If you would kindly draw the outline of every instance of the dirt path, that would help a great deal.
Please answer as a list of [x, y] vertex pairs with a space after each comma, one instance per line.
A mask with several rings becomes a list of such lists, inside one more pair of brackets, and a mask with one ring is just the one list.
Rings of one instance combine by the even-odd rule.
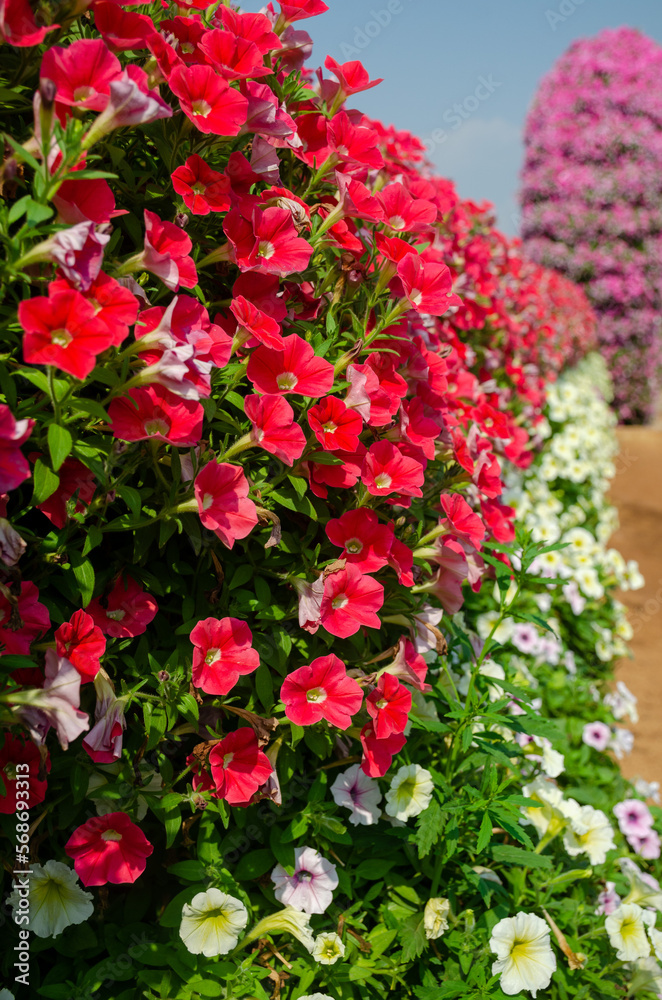
[[621, 662], [617, 676], [625, 682], [639, 700], [639, 723], [632, 727], [635, 735], [634, 750], [622, 762], [623, 773], [629, 778], [640, 777], [662, 783], [662, 426], [649, 427], [623, 427], [618, 430], [620, 454], [616, 461], [617, 473], [612, 485], [610, 499], [619, 509], [620, 528], [610, 543], [627, 559], [636, 559], [646, 580], [645, 588], [620, 595], [629, 609], [629, 617], [634, 630], [631, 646], [635, 659]]

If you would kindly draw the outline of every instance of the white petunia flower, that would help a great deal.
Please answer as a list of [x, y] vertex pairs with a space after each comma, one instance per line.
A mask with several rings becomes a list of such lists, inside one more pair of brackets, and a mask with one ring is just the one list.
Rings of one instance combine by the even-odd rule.
[[[40, 937], [56, 937], [69, 925], [82, 923], [90, 917], [94, 910], [92, 894], [81, 888], [77, 874], [64, 863], [49, 860], [43, 866], [37, 863], [32, 864], [29, 879], [29, 923], [24, 926]], [[20, 905], [19, 889], [15, 889], [8, 898], [8, 902], [17, 913]]]
[[430, 772], [424, 769], [419, 764], [412, 764], [401, 766], [391, 781], [391, 785], [386, 795], [386, 803], [385, 812], [399, 821], [406, 822], [409, 818], [420, 814], [429, 804], [433, 795], [434, 786]]
[[564, 845], [571, 856], [575, 856], [581, 853], [587, 853], [591, 865], [604, 864], [607, 852], [616, 846], [613, 837], [613, 831], [607, 816], [601, 811], [596, 809], [589, 805], [585, 805], [580, 807], [576, 816], [572, 818], [570, 824], [564, 833]]
[[237, 944], [240, 935], [248, 921], [248, 912], [242, 902], [216, 888], [212, 887], [195, 895], [190, 903], [184, 904], [179, 934], [189, 952], [193, 954], [203, 954], [206, 958], [229, 953]]
[[426, 938], [432, 940], [439, 938], [448, 928], [448, 918], [450, 911], [450, 902], [447, 898], [439, 897], [435, 897], [429, 899], [425, 906], [424, 915], [424, 927]]
[[641, 907], [634, 903], [624, 903], [611, 915], [605, 918], [605, 926], [610, 943], [616, 950], [617, 958], [622, 961], [629, 962], [648, 957], [650, 953], [650, 944], [646, 934], [646, 929], [644, 919], [644, 912]]
[[299, 1000], [333, 1000], [333, 998], [326, 994], [322, 994], [317, 992], [313, 994], [310, 994], [300, 997]]
[[314, 959], [321, 964], [332, 965], [345, 955], [345, 946], [338, 934], [331, 932], [319, 933], [315, 940], [313, 948], [311, 953]]
[[497, 956], [497, 961], [492, 964], [492, 975], [500, 975], [500, 985], [503, 992], [510, 996], [526, 990], [536, 997], [538, 991], [548, 988], [553, 973], [556, 969], [556, 959], [550, 944], [550, 933], [546, 922], [538, 916], [520, 911], [516, 916], [500, 920], [493, 929], [489, 944], [491, 949]]

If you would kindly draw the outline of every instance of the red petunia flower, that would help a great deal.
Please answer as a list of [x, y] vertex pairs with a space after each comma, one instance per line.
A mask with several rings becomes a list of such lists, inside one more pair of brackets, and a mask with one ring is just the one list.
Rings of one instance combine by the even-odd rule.
[[225, 218], [223, 227], [231, 246], [234, 260], [241, 271], [255, 271], [259, 273], [286, 276], [295, 272], [304, 271], [308, 265], [313, 248], [307, 241], [299, 237], [288, 208], [269, 207], [264, 210], [255, 207], [251, 220], [246, 219], [238, 209], [233, 209]]
[[324, 359], [316, 356], [313, 347], [295, 333], [285, 338], [283, 349], [278, 351], [261, 346], [252, 353], [247, 366], [247, 376], [258, 392], [265, 394], [283, 394], [292, 393], [312, 397], [318, 397], [326, 393], [332, 388], [334, 377], [333, 365]]
[[[5, 731], [3, 745], [0, 749], [0, 779], [4, 785], [4, 789], [0, 789], [0, 814], [12, 814], [19, 810], [30, 809], [44, 801], [47, 789], [47, 781], [39, 778], [39, 774], [42, 769], [42, 761], [39, 749], [31, 740], [24, 740]], [[50, 772], [51, 767], [50, 757], [47, 750], [42, 773]], [[18, 774], [16, 764], [28, 764], [28, 772], [23, 767]], [[20, 797], [16, 795], [18, 779], [22, 782]], [[26, 789], [28, 793], [27, 797], [23, 794]], [[25, 788], [26, 781], [29, 787]]]
[[255, 504], [248, 498], [249, 486], [241, 467], [211, 460], [196, 476], [194, 487], [199, 514], [202, 524], [217, 535], [226, 547], [231, 549], [237, 539], [245, 538], [258, 522]]
[[355, 485], [360, 477], [363, 459], [366, 452], [365, 446], [360, 443], [356, 452], [332, 452], [333, 456], [340, 460], [340, 464], [328, 465], [311, 461], [307, 463], [311, 490], [317, 496], [323, 498], [328, 497], [328, 487], [335, 489], [348, 489]]
[[407, 741], [403, 733], [393, 734], [383, 739], [378, 739], [375, 734], [373, 723], [369, 722], [361, 731], [360, 738], [363, 749], [363, 758], [360, 766], [366, 775], [375, 778], [384, 776], [390, 768], [393, 756], [399, 752]]
[[153, 846], [147, 839], [138, 826], [134, 824], [124, 812], [115, 812], [100, 816], [94, 816], [76, 829], [65, 845], [65, 852], [73, 859], [76, 872], [85, 886], [103, 885], [109, 882], [114, 884], [133, 883], [145, 870], [147, 857], [153, 853]]
[[157, 383], [148, 386], [131, 389], [122, 397], [113, 399], [108, 410], [113, 435], [120, 440], [135, 441], [154, 438], [165, 441], [178, 447], [191, 447], [197, 445], [201, 438], [204, 413], [201, 403], [193, 399], [183, 399]]
[[35, 584], [30, 581], [22, 581], [19, 596], [11, 603], [4, 593], [0, 593], [0, 655], [9, 654], [29, 655], [31, 642], [50, 627], [50, 616], [47, 608], [38, 601], [39, 592]]
[[218, 74], [212, 66], [204, 65], [187, 66], [182, 63], [174, 68], [168, 79], [169, 87], [178, 98], [182, 110], [200, 132], [226, 136], [236, 136], [246, 121], [248, 106], [247, 98], [231, 87], [223, 77]]
[[346, 511], [341, 517], [329, 520], [326, 526], [326, 533], [331, 543], [343, 549], [340, 557], [346, 559], [348, 564], [354, 565], [362, 573], [373, 573], [387, 565], [394, 536], [392, 527], [380, 523], [376, 513], [365, 508]]
[[55, 30], [61, 26], [56, 23], [47, 27], [37, 27], [32, 10], [27, 0], [4, 0], [0, 5], [0, 40], [16, 47], [32, 47], [41, 43], [48, 32]]
[[384, 587], [371, 577], [363, 574], [355, 566], [348, 564], [344, 569], [329, 575], [325, 581], [323, 598], [321, 604], [321, 624], [330, 634], [343, 638], [355, 634], [362, 625], [380, 629], [381, 622], [376, 612], [382, 607], [384, 600]]
[[377, 197], [382, 207], [383, 219], [392, 230], [403, 232], [419, 232], [426, 229], [436, 221], [437, 215], [437, 208], [433, 203], [423, 199], [415, 199], [406, 189], [403, 184], [397, 182], [388, 185], [378, 192]]
[[425, 262], [419, 255], [407, 254], [398, 265], [397, 271], [407, 299], [413, 308], [422, 313], [440, 316], [452, 306], [460, 306], [463, 302], [452, 290], [453, 279], [449, 268], [444, 264]]
[[418, 461], [402, 454], [394, 444], [386, 440], [381, 440], [371, 445], [364, 459], [361, 478], [369, 493], [376, 496], [388, 496], [395, 493], [405, 496], [422, 497], [422, 492], [420, 488], [424, 481], [424, 468]]
[[8, 406], [0, 403], [0, 493], [4, 493], [17, 487], [30, 475], [30, 466], [27, 460], [20, 450], [20, 446], [28, 439], [35, 424], [34, 420], [30, 419], [16, 420]]
[[396, 371], [391, 357], [376, 353], [369, 356], [365, 364], [349, 365], [347, 369], [347, 378], [350, 382], [351, 388], [346, 398], [347, 405], [355, 406], [370, 426], [383, 426], [391, 423], [393, 415], [398, 412], [402, 398], [406, 395], [408, 387], [406, 381]]
[[260, 77], [272, 74], [273, 70], [263, 64], [263, 55], [255, 44], [228, 31], [215, 28], [207, 31], [200, 43], [200, 48], [207, 60], [222, 77], [229, 81]]
[[100, 667], [100, 659], [106, 651], [106, 640], [100, 628], [96, 625], [92, 616], [82, 609], [78, 609], [71, 617], [69, 621], [59, 626], [55, 633], [56, 649], [58, 656], [66, 658], [74, 666], [81, 676], [81, 684], [93, 680]]
[[358, 448], [360, 435], [363, 428], [363, 422], [359, 413], [349, 407], [337, 397], [327, 396], [308, 410], [308, 421], [316, 437], [324, 450], [331, 451], [337, 450], [350, 452], [354, 452]]
[[263, 345], [274, 350], [283, 350], [284, 342], [280, 326], [276, 320], [242, 295], [237, 295], [231, 302], [230, 309], [237, 323], [237, 330], [235, 334], [235, 341], [239, 347], [253, 338]]
[[414, 585], [413, 571], [413, 552], [405, 543], [394, 537], [393, 538], [387, 564], [397, 573], [399, 583], [410, 588]]
[[[60, 220], [70, 225], [86, 222], [92, 222], [100, 225], [109, 222], [115, 215], [124, 213], [116, 211], [115, 197], [106, 180], [99, 178], [89, 178], [75, 179], [75, 173], [74, 178], [64, 181], [51, 198], [57, 210]], [[75, 169], [85, 169], [86, 165], [83, 159]]]
[[[174, 36], [177, 54], [180, 60], [187, 64], [200, 64], [206, 61], [204, 55], [199, 46], [200, 41], [204, 38], [207, 29], [198, 16], [187, 17], [175, 16], [174, 18], [164, 20], [159, 23], [159, 28], [162, 35]], [[169, 73], [162, 74], [168, 79]]]
[[268, 275], [255, 272], [247, 272], [239, 275], [232, 288], [234, 298], [244, 297], [254, 306], [280, 324], [287, 315], [287, 305], [283, 297], [278, 277], [274, 275]]
[[[91, 304], [95, 311], [96, 318], [106, 326], [111, 337], [112, 346], [120, 346], [129, 334], [129, 329], [136, 321], [139, 305], [137, 297], [115, 279], [101, 271], [95, 279], [83, 293], [85, 299]], [[72, 286], [65, 278], [59, 278], [49, 284], [49, 294], [71, 290]]]
[[290, 467], [302, 454], [306, 445], [306, 438], [302, 428], [295, 421], [293, 409], [281, 395], [252, 395], [245, 397], [245, 411], [252, 424], [251, 436], [255, 444], [274, 455]]
[[231, 204], [230, 194], [231, 186], [229, 178], [224, 174], [214, 170], [197, 154], [191, 154], [183, 165], [178, 167], [171, 176], [174, 190], [183, 197], [185, 204], [194, 215], [206, 215], [212, 212], [222, 212], [228, 210]]
[[189, 254], [192, 248], [192, 242], [182, 228], [174, 224], [160, 219], [156, 214], [144, 209], [145, 234], [142, 261], [144, 268], [159, 277], [170, 290], [175, 291], [182, 285], [187, 288], [193, 288], [197, 283], [197, 272], [193, 261]]
[[239, 676], [251, 673], [259, 667], [259, 654], [252, 646], [252, 632], [246, 623], [234, 618], [216, 619], [211, 617], [198, 622], [189, 635], [194, 648], [192, 670], [193, 684], [209, 694], [226, 695], [238, 681]]
[[345, 664], [333, 653], [314, 660], [311, 664], [300, 667], [286, 677], [281, 688], [281, 699], [285, 707], [286, 716], [297, 725], [310, 725], [325, 719], [329, 724], [345, 730], [351, 725], [352, 716], [360, 710], [363, 699], [362, 689], [355, 680], [347, 676]]
[[281, 41], [278, 35], [274, 33], [271, 20], [263, 13], [240, 12], [226, 6], [222, 5], [215, 12], [211, 22], [215, 25], [223, 26], [225, 30], [256, 45], [263, 55], [281, 47]]
[[343, 98], [368, 90], [383, 82], [382, 78], [370, 81], [368, 72], [360, 61], [350, 61], [340, 64], [330, 56], [326, 56], [324, 66], [336, 76]]
[[79, 291], [72, 289], [65, 291], [57, 291], [47, 296], [37, 296], [19, 303], [18, 318], [24, 331], [23, 354], [26, 363], [52, 365], [82, 380], [94, 369], [98, 355], [112, 345], [113, 338], [106, 325], [96, 315], [94, 307]]
[[143, 634], [158, 612], [158, 605], [154, 597], [142, 589], [139, 583], [127, 575], [124, 579], [120, 576], [107, 596], [103, 605], [98, 597], [91, 601], [86, 610], [104, 634], [119, 638], [132, 637]]
[[108, 102], [111, 84], [122, 76], [122, 67], [116, 56], [112, 54], [101, 39], [81, 39], [66, 47], [55, 45], [48, 49], [43, 56], [39, 78], [51, 80], [56, 85], [56, 100], [57, 104], [100, 111], [104, 110]]
[[145, 15], [123, 10], [114, 0], [94, 0], [92, 7], [94, 14], [96, 28], [111, 51], [116, 52], [128, 50], [138, 50], [146, 47], [148, 39], [157, 32], [151, 18]]
[[383, 673], [379, 679], [378, 684], [366, 699], [366, 707], [373, 721], [373, 726], [377, 739], [384, 739], [391, 735], [402, 733], [407, 725], [409, 712], [412, 704], [412, 694], [392, 673]]
[[329, 10], [329, 6], [321, 0], [280, 0], [281, 14], [284, 19], [289, 23], [293, 23], [299, 20], [317, 16]]
[[267, 780], [273, 772], [273, 768], [267, 757], [259, 747], [257, 738], [252, 728], [244, 727], [230, 733], [213, 747], [209, 755], [209, 762], [216, 791], [215, 796], [225, 800], [231, 805], [248, 805], [252, 796]]
[[76, 500], [73, 512], [78, 513], [83, 511], [93, 498], [96, 488], [96, 481], [93, 472], [75, 458], [69, 457], [64, 462], [58, 471], [60, 482], [58, 488], [44, 501], [36, 506], [59, 529], [63, 528], [69, 516], [67, 504], [76, 494]]
[[361, 164], [377, 170], [384, 166], [384, 161], [378, 145], [379, 137], [373, 128], [354, 124], [345, 111], [340, 111], [328, 122], [327, 131], [328, 151], [335, 156], [336, 161], [347, 163], [350, 167], [354, 164]]
[[459, 493], [441, 494], [440, 505], [446, 516], [440, 519], [440, 526], [445, 527], [454, 535], [471, 543], [474, 547], [479, 548], [485, 535], [485, 527], [481, 519], [472, 509], [464, 498]]

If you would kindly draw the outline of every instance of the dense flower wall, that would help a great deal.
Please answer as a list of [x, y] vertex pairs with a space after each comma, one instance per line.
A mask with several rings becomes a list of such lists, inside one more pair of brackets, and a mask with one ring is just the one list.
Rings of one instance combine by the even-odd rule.
[[662, 101], [658, 84], [662, 67], [662, 47], [632, 28], [619, 28], [573, 43], [541, 83], [525, 127], [525, 161], [522, 174], [522, 235], [527, 254], [540, 263], [558, 270], [584, 286], [598, 315], [600, 345], [614, 378], [616, 411], [623, 422], [647, 422], [653, 416], [659, 385], [662, 297]]
[[639, 576], [603, 547], [612, 519], [604, 503], [612, 429], [606, 404], [596, 397], [587, 434], [575, 407], [592, 399], [591, 368], [555, 379], [595, 344], [595, 319], [583, 292], [563, 277], [524, 260], [518, 247], [495, 231], [488, 207], [460, 200], [450, 183], [431, 174], [418, 140], [347, 109], [346, 99], [374, 85], [360, 64], [325, 61], [326, 72], [305, 69], [312, 43], [300, 22], [327, 9], [321, 0], [298, 0], [246, 15], [228, 6], [129, 9], [100, 0], [55, 26], [20, 0], [8, 0], [1, 20], [6, 134], [0, 230], [4, 242], [1, 389], [0, 772], [6, 930], [3, 997], [194, 1000], [207, 996], [290, 1000], [514, 995], [549, 988], [553, 996], [615, 994], [635, 977], [662, 977], [652, 956], [659, 944], [649, 907], [658, 848], [652, 785], [631, 789], [613, 761], [630, 743], [620, 719], [634, 711], [630, 693], [606, 689], [612, 656], [622, 654], [628, 628], [611, 593]]

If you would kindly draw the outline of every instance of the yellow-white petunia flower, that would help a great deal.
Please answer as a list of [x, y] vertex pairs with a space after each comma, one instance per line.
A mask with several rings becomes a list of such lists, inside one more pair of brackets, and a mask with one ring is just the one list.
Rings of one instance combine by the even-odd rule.
[[184, 905], [179, 933], [188, 951], [193, 954], [202, 954], [207, 957], [226, 954], [234, 948], [248, 921], [248, 912], [241, 901], [213, 887], [195, 895], [190, 903]]
[[546, 989], [556, 968], [556, 958], [551, 948], [549, 927], [543, 919], [535, 915], [520, 911], [515, 917], [505, 918], [498, 922], [493, 929], [490, 941], [490, 948], [497, 956], [497, 961], [492, 964], [492, 975], [500, 975], [500, 985], [503, 992], [510, 996], [526, 990], [536, 997], [538, 990]]

